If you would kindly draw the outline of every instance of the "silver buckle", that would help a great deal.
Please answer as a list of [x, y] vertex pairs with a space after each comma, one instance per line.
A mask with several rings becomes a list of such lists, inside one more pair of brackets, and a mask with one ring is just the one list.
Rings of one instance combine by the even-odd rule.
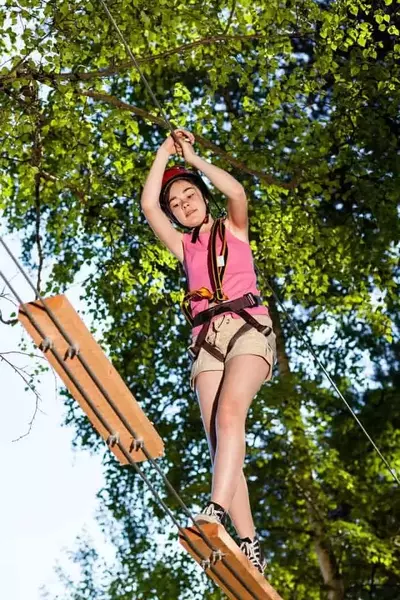
[[188, 350], [189, 356], [193, 361], [196, 360], [197, 356], [193, 350], [193, 347], [191, 346], [187, 348], [189, 349]]
[[250, 303], [250, 307], [256, 306], [257, 304], [252, 293], [248, 293], [247, 292], [246, 297]]

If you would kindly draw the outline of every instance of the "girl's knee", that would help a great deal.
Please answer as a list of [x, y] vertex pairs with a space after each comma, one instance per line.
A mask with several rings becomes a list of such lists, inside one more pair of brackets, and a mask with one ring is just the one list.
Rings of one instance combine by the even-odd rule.
[[220, 406], [216, 418], [216, 424], [218, 433], [222, 430], [239, 430], [244, 429], [245, 420], [244, 416], [240, 414], [240, 411], [236, 410], [234, 405], [230, 404], [229, 406]]

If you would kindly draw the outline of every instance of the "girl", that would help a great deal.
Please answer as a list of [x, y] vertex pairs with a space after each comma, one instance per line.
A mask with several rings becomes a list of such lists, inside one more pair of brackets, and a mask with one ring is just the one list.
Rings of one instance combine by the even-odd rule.
[[[187, 275], [189, 291], [185, 299], [184, 312], [192, 323], [192, 344], [189, 350], [194, 361], [191, 373], [191, 386], [196, 391], [213, 464], [212, 492], [210, 502], [196, 518], [198, 523], [215, 522], [224, 525], [228, 513], [241, 540], [240, 548], [261, 573], [265, 570], [266, 563], [255, 533], [247, 486], [243, 471], [245, 455], [245, 420], [253, 398], [265, 380], [270, 380], [275, 356], [275, 338], [267, 308], [262, 305], [257, 289], [253, 261], [248, 239], [248, 218], [246, 194], [242, 185], [226, 172], [199, 157], [193, 149], [194, 135], [184, 130], [175, 130], [175, 140], [169, 136], [158, 150], [144, 187], [141, 200], [142, 209], [155, 234], [183, 265]], [[183, 154], [185, 161], [195, 169], [201, 171], [227, 199], [227, 218], [214, 221], [209, 211], [210, 192], [198, 172], [177, 166], [165, 169], [172, 154]], [[182, 233], [172, 226], [171, 221], [188, 229], [191, 233]]]

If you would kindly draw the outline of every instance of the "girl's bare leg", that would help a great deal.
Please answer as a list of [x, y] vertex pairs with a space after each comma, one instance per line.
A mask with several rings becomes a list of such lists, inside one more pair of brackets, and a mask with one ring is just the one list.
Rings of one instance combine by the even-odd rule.
[[269, 367], [263, 358], [251, 355], [244, 355], [230, 359], [226, 366], [225, 373], [210, 371], [200, 373], [196, 379], [196, 388], [205, 429], [214, 466], [212, 500], [224, 507], [229, 513], [239, 537], [243, 538], [248, 537], [253, 538], [255, 533], [246, 481], [242, 470], [245, 452], [245, 433], [244, 429], [247, 413], [253, 397], [264, 380]]

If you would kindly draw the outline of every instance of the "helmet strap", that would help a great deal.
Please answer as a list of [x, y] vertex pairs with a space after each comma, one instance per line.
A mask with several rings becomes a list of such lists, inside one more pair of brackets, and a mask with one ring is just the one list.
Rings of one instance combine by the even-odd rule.
[[196, 243], [199, 237], [200, 230], [203, 224], [205, 224], [209, 222], [209, 215], [208, 204], [207, 207], [207, 213], [202, 223], [196, 227], [192, 230], [192, 234], [191, 243]]

